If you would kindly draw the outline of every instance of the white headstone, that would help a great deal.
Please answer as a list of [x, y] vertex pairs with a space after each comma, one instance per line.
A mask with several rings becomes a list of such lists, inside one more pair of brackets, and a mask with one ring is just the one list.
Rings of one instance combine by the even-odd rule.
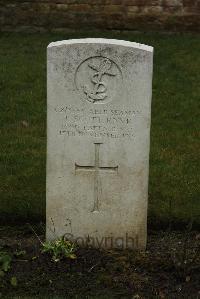
[[51, 240], [65, 235], [83, 245], [108, 248], [124, 248], [128, 247], [142, 249], [146, 244], [147, 206], [150, 133], [150, 118], [151, 104], [153, 47], [126, 41], [103, 39], [78, 39], [50, 43], [48, 47], [48, 91], [47, 154], [47, 239]]

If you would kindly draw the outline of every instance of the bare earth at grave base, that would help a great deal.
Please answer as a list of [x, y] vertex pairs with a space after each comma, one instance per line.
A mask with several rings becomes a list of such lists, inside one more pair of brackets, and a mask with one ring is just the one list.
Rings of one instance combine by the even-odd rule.
[[[77, 249], [77, 259], [73, 260], [66, 260], [56, 263], [51, 261], [51, 257], [47, 254], [41, 254], [41, 246], [37, 238], [28, 227], [15, 228], [7, 227], [0, 227], [0, 246], [10, 252], [20, 252], [25, 251], [23, 256], [15, 257], [12, 261], [11, 268], [1, 281], [0, 292], [3, 298], [18, 298], [17, 296], [23, 296], [19, 298], [54, 298], [53, 296], [61, 296], [56, 298], [91, 298], [184, 298], [198, 298], [200, 294], [199, 282], [200, 278], [200, 237], [199, 233], [193, 231], [188, 233], [178, 232], [150, 232], [146, 252], [138, 253], [131, 251], [123, 251], [117, 250], [106, 252], [102, 250], [88, 248], [86, 249]], [[12, 277], [16, 277], [17, 281], [16, 286], [12, 286], [10, 282]], [[44, 235], [40, 233], [39, 237], [44, 241]]]

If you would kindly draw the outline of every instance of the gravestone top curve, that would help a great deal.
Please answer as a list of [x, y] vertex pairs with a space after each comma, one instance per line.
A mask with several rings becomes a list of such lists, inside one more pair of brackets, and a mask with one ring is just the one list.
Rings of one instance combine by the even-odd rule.
[[134, 42], [127, 41], [123, 40], [112, 39], [100, 38], [84, 38], [82, 39], [76, 39], [64, 40], [60, 41], [52, 42], [48, 45], [48, 48], [55, 47], [63, 46], [64, 45], [83, 44], [103, 44], [116, 45], [120, 46], [137, 48], [137, 49], [145, 51], [153, 52], [153, 47], [147, 45]]

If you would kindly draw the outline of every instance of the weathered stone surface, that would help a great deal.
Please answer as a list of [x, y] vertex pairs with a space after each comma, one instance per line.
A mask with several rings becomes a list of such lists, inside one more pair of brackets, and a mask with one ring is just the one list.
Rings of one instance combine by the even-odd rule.
[[152, 79], [152, 64], [153, 48], [148, 46], [129, 42], [103, 39], [84, 39], [82, 40], [73, 40], [51, 43], [48, 47], [48, 131], [47, 176], [47, 239], [52, 239], [66, 233], [84, 245], [88, 242], [97, 247], [125, 247], [144, 248], [146, 243], [147, 201], [150, 119]]
[[200, 0], [108, 0], [54, 0], [43, 0], [42, 2], [39, 0], [13, 0], [9, 1], [5, 0], [0, 0], [0, 31], [8, 31], [22, 31], [67, 31], [70, 29], [107, 29], [150, 30], [159, 30], [182, 31], [188, 30], [195, 31], [200, 31]]

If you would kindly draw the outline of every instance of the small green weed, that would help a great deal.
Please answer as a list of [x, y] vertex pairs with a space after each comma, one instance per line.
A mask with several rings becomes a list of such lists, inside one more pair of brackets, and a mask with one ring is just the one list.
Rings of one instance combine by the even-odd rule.
[[[4, 276], [5, 278], [5, 274], [11, 269], [11, 264], [13, 259], [13, 255], [8, 252], [7, 251], [2, 249], [0, 252], [0, 287], [2, 287], [4, 285], [5, 281]], [[10, 284], [14, 287], [18, 286], [17, 285], [17, 279], [14, 275], [10, 280]]]
[[2, 251], [4, 250], [0, 251], [0, 274], [1, 272], [0, 276], [3, 276], [4, 272], [6, 272], [10, 269], [12, 260], [12, 256], [6, 251]]
[[55, 262], [57, 262], [61, 260], [62, 259], [67, 258], [72, 259], [76, 259], [76, 257], [75, 252], [76, 248], [75, 244], [69, 241], [64, 239], [64, 237], [62, 237], [55, 241], [47, 242], [42, 243], [42, 252], [45, 253], [50, 253], [52, 256], [52, 260]]

